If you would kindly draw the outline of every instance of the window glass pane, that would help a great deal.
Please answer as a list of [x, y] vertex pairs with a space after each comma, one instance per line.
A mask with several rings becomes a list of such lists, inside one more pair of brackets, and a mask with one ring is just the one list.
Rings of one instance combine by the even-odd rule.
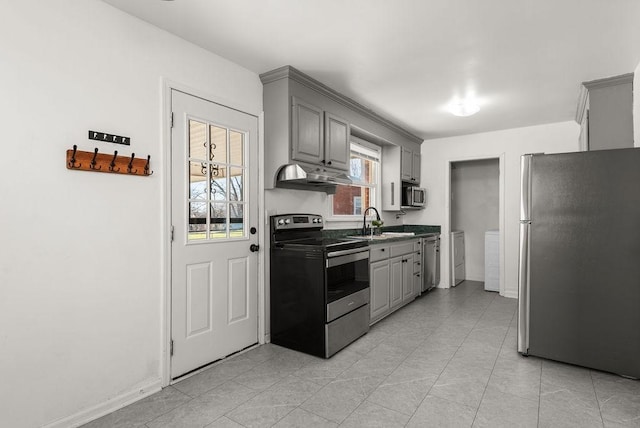
[[226, 168], [216, 165], [212, 167], [213, 171], [212, 175], [211, 184], [211, 199], [218, 201], [227, 200], [227, 187]]
[[213, 162], [220, 163], [227, 163], [227, 157], [226, 159], [227, 150], [226, 137], [227, 129], [218, 127], [217, 126], [210, 126], [211, 138], [211, 143], [209, 160]]
[[234, 131], [230, 131], [230, 164], [240, 166], [244, 166], [244, 157], [243, 146], [244, 134]]
[[206, 124], [193, 120], [189, 120], [189, 157], [192, 159], [204, 160], [207, 159], [206, 154]]
[[352, 153], [350, 164], [350, 174], [356, 183], [367, 184], [375, 184], [377, 179], [377, 167], [378, 163], [371, 160], [359, 157]]
[[229, 204], [230, 224], [230, 238], [237, 238], [244, 237], [244, 204]]
[[333, 195], [333, 211], [334, 215], [361, 215], [363, 207], [371, 206], [371, 204], [373, 189], [367, 187], [355, 186], [344, 186], [342, 185], [337, 187], [335, 195]]
[[206, 165], [205, 163], [195, 162], [190, 162], [189, 187], [189, 199], [202, 199], [206, 200], [207, 196]]
[[227, 238], [227, 204], [223, 203], [211, 203], [211, 214], [210, 235], [210, 239], [223, 239]]
[[243, 181], [244, 170], [241, 168], [234, 168], [230, 168], [229, 187], [229, 201], [243, 201], [243, 193], [244, 179]]
[[189, 204], [189, 217], [188, 240], [202, 240], [206, 239], [207, 202], [193, 202]]

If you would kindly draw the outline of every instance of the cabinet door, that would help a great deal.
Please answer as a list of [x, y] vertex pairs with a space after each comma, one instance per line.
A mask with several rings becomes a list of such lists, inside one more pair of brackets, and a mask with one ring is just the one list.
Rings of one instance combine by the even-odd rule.
[[412, 180], [417, 183], [421, 182], [420, 181], [421, 169], [421, 157], [420, 153], [414, 152], [412, 154]]
[[391, 308], [398, 306], [402, 303], [403, 295], [403, 282], [404, 274], [403, 267], [404, 265], [402, 257], [397, 257], [390, 260], [390, 304]]
[[413, 156], [412, 152], [402, 147], [401, 154], [401, 179], [407, 181], [412, 181]]
[[325, 151], [324, 159], [327, 166], [338, 169], [348, 171], [350, 166], [350, 124], [345, 120], [325, 111]]
[[292, 104], [292, 150], [291, 159], [316, 164], [320, 164], [324, 157], [324, 141], [323, 110], [305, 102], [297, 98], [293, 97]]
[[414, 268], [414, 264], [413, 255], [411, 254], [403, 257], [403, 294], [402, 301], [405, 302], [413, 300], [415, 297]]
[[370, 300], [371, 322], [387, 314], [390, 308], [390, 277], [389, 260], [384, 260], [370, 264], [370, 288], [371, 296]]

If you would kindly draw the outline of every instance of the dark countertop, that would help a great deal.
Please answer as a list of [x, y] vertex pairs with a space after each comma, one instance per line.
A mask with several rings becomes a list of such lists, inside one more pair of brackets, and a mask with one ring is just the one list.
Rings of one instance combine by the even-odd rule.
[[[440, 226], [424, 225], [401, 225], [399, 226], [386, 226], [381, 227], [381, 233], [386, 232], [406, 233], [413, 232], [414, 236], [404, 236], [390, 237], [383, 239], [366, 240], [371, 245], [375, 245], [403, 241], [425, 237], [435, 234], [440, 234]], [[344, 238], [361, 235], [361, 229], [325, 229], [323, 232], [323, 236], [330, 238]]]

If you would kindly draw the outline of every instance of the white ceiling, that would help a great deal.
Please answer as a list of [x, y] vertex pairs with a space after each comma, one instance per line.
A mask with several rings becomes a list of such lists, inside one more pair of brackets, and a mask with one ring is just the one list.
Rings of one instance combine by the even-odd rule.
[[[425, 139], [570, 120], [574, 119], [580, 82], [632, 72], [640, 61], [640, 0], [174, 0], [103, 0], [108, 3], [257, 73], [261, 73], [286, 65], [291, 65]], [[444, 109], [453, 98], [464, 96], [470, 90], [481, 103], [481, 111], [473, 117], [455, 117]]]

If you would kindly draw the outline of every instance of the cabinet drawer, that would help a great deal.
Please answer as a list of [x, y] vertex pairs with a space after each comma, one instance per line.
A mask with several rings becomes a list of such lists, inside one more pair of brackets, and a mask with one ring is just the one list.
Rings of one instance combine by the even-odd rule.
[[414, 258], [414, 268], [413, 272], [416, 273], [420, 273], [421, 271], [421, 262], [419, 258], [419, 256], [415, 255]]
[[394, 257], [408, 254], [414, 252], [414, 242], [412, 241], [413, 242], [409, 242], [392, 245], [390, 250], [391, 252], [391, 257]]
[[376, 245], [370, 247], [370, 254], [369, 259], [370, 263], [389, 258], [390, 251], [388, 246]]
[[414, 244], [414, 251], [416, 252], [420, 252], [421, 250], [421, 241], [419, 240], [415, 240], [413, 246]]

